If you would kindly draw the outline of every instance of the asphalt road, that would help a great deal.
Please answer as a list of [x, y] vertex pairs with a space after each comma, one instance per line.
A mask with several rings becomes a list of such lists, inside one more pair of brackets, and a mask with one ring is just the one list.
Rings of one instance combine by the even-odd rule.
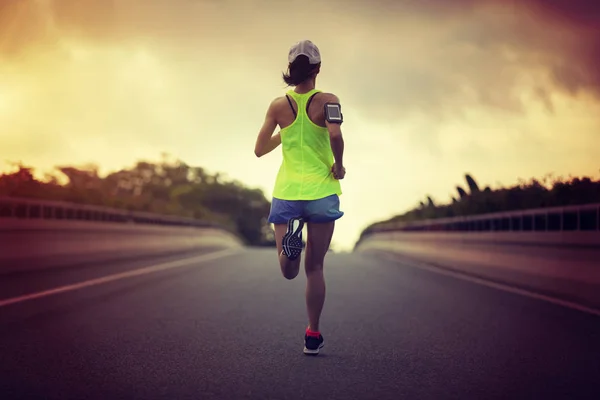
[[0, 306], [0, 399], [346, 399], [600, 399], [600, 317], [428, 271], [370, 254], [329, 254], [326, 259], [327, 301], [321, 323], [326, 345], [319, 357], [306, 357], [302, 352], [306, 321], [304, 303], [304, 274], [290, 282], [281, 277], [273, 249], [244, 249], [225, 257], [177, 264], [174, 256], [114, 263], [82, 265], [56, 271], [39, 271], [0, 277], [0, 301], [108, 275], [158, 265], [166, 269], [92, 285], [49, 296]]

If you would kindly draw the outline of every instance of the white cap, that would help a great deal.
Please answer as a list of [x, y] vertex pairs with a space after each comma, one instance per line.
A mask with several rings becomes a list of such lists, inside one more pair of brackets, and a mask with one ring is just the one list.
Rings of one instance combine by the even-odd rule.
[[309, 40], [304, 40], [299, 42], [298, 42], [291, 47], [289, 52], [288, 59], [289, 63], [291, 63], [300, 55], [304, 55], [308, 57], [310, 64], [317, 64], [321, 62], [321, 58], [319, 50], [316, 45]]

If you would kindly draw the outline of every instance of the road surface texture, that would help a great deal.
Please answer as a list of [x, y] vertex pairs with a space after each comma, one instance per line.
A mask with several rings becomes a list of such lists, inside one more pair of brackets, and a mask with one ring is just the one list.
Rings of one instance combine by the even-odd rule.
[[[173, 256], [102, 265], [92, 264], [58, 270], [3, 276], [0, 289], [0, 351], [0, 399], [347, 399], [600, 399], [600, 317], [422, 269], [373, 254], [328, 254], [326, 261], [327, 299], [322, 321], [325, 346], [318, 358], [302, 354], [305, 324], [304, 274], [290, 282], [281, 277], [274, 249], [242, 249], [216, 259], [186, 253], [195, 261], [178, 264]], [[5, 300], [91, 280], [92, 284], [56, 294], [9, 304]], [[156, 265], [164, 266], [150, 272], [104, 282], [96, 281], [100, 277]]]

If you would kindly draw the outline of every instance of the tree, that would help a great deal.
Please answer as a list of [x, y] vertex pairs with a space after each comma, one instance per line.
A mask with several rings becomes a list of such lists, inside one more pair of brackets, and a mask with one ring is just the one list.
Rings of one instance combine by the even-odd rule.
[[41, 193], [39, 188], [40, 184], [33, 176], [33, 168], [26, 166], [21, 163], [13, 163], [13, 167], [17, 170], [10, 173], [4, 174], [0, 176], [0, 194], [8, 196], [33, 197], [39, 197]]
[[465, 174], [465, 178], [470, 191], [470, 194], [472, 194], [476, 193], [480, 191], [478, 186], [476, 182], [471, 176], [470, 174]]
[[468, 197], [468, 195], [462, 187], [458, 186], [456, 186], [457, 191], [461, 199]]
[[430, 196], [427, 196], [428, 205], [429, 207], [433, 207], [433, 208], [435, 207], [435, 203], [434, 202]]
[[588, 176], [580, 178], [571, 176], [567, 179], [555, 178], [550, 182], [552, 175], [546, 175], [543, 182], [535, 178], [528, 181], [519, 179], [517, 184], [512, 187], [493, 190], [487, 185], [483, 191], [479, 191], [478, 186], [469, 174], [465, 175], [471, 193], [469, 195], [459, 186], [455, 186], [460, 198], [452, 196], [449, 204], [436, 205], [427, 195], [428, 203], [427, 207], [422, 200], [418, 207], [384, 221], [380, 221], [370, 225], [363, 233], [383, 224], [394, 222], [406, 222], [427, 219], [442, 218], [463, 215], [463, 216], [502, 211], [593, 203], [600, 202], [600, 180], [594, 180]]
[[274, 237], [272, 229], [266, 218], [270, 209], [270, 204], [261, 190], [248, 188], [239, 182], [226, 181], [226, 176], [222, 174], [209, 175], [202, 167], [192, 167], [179, 160], [173, 160], [164, 155], [162, 161], [158, 163], [139, 161], [132, 167], [113, 172], [104, 177], [100, 177], [96, 166], [75, 167], [71, 166], [62, 166], [55, 168], [67, 178], [65, 184], [60, 184], [57, 179], [49, 179], [44, 182], [37, 181], [32, 174], [34, 169], [18, 164], [16, 172], [0, 175], [0, 195], [61, 200], [87, 204], [94, 204], [131, 210], [182, 216], [216, 222], [238, 232], [250, 245], [265, 245], [274, 246]]

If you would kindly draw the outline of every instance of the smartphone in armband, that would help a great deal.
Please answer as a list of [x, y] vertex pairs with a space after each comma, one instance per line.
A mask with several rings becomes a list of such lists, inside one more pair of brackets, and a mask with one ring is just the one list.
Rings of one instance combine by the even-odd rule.
[[327, 122], [332, 123], [342, 124], [343, 120], [343, 115], [341, 111], [341, 105], [338, 103], [325, 103], [324, 110], [325, 118]]

